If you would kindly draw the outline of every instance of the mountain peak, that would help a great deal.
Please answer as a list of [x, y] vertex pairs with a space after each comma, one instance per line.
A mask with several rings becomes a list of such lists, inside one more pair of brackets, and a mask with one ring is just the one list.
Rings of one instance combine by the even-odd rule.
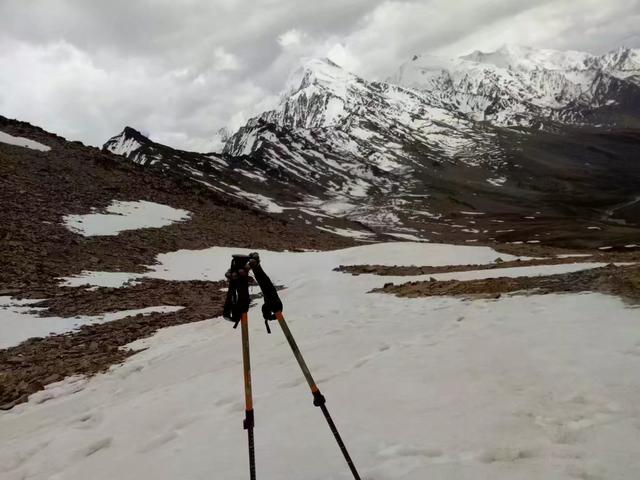
[[139, 131], [129, 126], [125, 126], [121, 133], [109, 139], [104, 145], [105, 149], [115, 154], [126, 156], [137, 150], [145, 144], [149, 143], [152, 141]]
[[640, 70], [640, 49], [635, 49], [627, 47], [620, 47], [619, 49], [610, 52], [600, 57], [601, 61], [604, 66], [615, 70], [622, 71], [631, 72], [637, 75]]
[[[433, 104], [451, 110], [457, 110], [473, 119], [492, 121], [502, 125], [530, 126], [539, 121], [547, 121], [552, 118], [563, 123], [579, 123], [585, 121], [584, 113], [602, 107], [605, 103], [625, 105], [632, 111], [636, 108], [622, 97], [632, 97], [640, 84], [640, 50], [621, 49], [601, 56], [571, 50], [563, 51], [507, 44], [492, 52], [484, 52], [477, 50], [470, 54], [453, 59], [422, 55], [401, 65], [394, 76], [390, 77], [391, 82], [418, 91], [429, 97]], [[614, 121], [604, 115], [602, 120], [607, 123]], [[620, 81], [625, 83], [624, 92], [618, 86]]]
[[338, 86], [342, 85], [354, 79], [354, 75], [348, 72], [334, 62], [327, 58], [309, 58], [302, 61], [299, 67], [293, 71], [288, 80], [282, 96], [290, 96], [313, 85], [336, 92]]
[[497, 52], [514, 55], [520, 55], [528, 53], [535, 49], [532, 47], [519, 44], [511, 43], [504, 43], [497, 51]]
[[125, 126], [123, 130], [119, 135], [124, 136], [130, 138], [135, 138], [139, 140], [147, 141], [151, 140], [145, 135], [138, 130], [134, 128], [129, 126]]
[[332, 69], [342, 69], [342, 67], [331, 60], [327, 57], [315, 57], [306, 60], [303, 65], [303, 67], [309, 70], [326, 70], [327, 68]]
[[500, 68], [514, 69], [527, 71], [544, 69], [549, 70], [584, 69], [593, 55], [583, 52], [569, 50], [565, 51], [537, 48], [514, 44], [505, 44], [495, 51], [491, 52], [484, 52], [477, 50], [468, 55], [460, 57], [461, 59], [487, 65], [491, 65]]

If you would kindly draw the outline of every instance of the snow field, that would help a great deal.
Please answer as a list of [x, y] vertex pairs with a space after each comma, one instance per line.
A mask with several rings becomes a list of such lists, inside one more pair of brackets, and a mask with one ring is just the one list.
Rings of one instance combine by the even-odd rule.
[[[637, 375], [640, 358], [640, 314], [613, 297], [596, 294], [504, 297], [498, 300], [465, 300], [450, 298], [401, 299], [390, 295], [364, 293], [390, 279], [369, 275], [351, 276], [331, 271], [336, 265], [361, 263], [434, 265], [487, 263], [502, 255], [485, 247], [401, 243], [363, 246], [331, 253], [261, 253], [263, 264], [275, 283], [288, 286], [282, 293], [285, 315], [363, 478], [379, 480], [404, 479], [632, 479], [640, 475], [636, 451], [640, 434], [640, 382]], [[246, 433], [242, 430], [243, 396], [240, 334], [227, 322], [214, 319], [166, 329], [132, 346], [148, 348], [112, 370], [80, 385], [77, 379], [53, 386], [58, 393], [46, 402], [31, 401], [0, 415], [0, 477], [10, 480], [21, 478], [96, 479], [247, 479]], [[310, 393], [280, 330], [273, 324], [274, 335], [266, 335], [257, 304], [250, 312], [253, 381], [256, 417], [256, 452], [259, 478], [347, 479], [351, 476], [318, 409], [313, 407]], [[215, 248], [198, 252], [182, 251], [160, 256], [160, 272], [176, 280], [199, 278], [209, 269], [224, 272], [235, 249]]]

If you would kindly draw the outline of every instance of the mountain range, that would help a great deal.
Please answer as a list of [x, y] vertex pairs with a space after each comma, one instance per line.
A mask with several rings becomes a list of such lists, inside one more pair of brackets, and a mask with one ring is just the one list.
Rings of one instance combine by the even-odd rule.
[[332, 232], [362, 239], [384, 234], [402, 238], [467, 242], [526, 242], [596, 247], [623, 246], [632, 241], [640, 215], [637, 187], [640, 138], [640, 50], [622, 48], [603, 55], [506, 46], [492, 53], [477, 52], [454, 59], [417, 55], [401, 65], [385, 82], [368, 80], [346, 71], [328, 59], [312, 59], [292, 73], [276, 107], [255, 117], [226, 139], [222, 153], [183, 152], [154, 142], [130, 127], [106, 142], [103, 148], [152, 169], [184, 175], [212, 189], [247, 201], [264, 210]]

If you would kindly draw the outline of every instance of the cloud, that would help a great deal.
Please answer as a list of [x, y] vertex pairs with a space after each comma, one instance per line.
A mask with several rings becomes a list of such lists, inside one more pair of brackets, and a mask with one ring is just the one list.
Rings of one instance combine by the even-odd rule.
[[360, 61], [358, 57], [341, 43], [336, 43], [329, 47], [326, 56], [326, 57], [343, 68], [349, 71], [355, 72], [360, 70]]
[[372, 79], [385, 79], [398, 65], [416, 53], [428, 52], [456, 56], [476, 49], [491, 50], [507, 43], [566, 49], [570, 48], [598, 53], [624, 45], [640, 47], [640, 0], [542, 0], [534, 2], [522, 0], [405, 0], [329, 0], [301, 3], [290, 0], [114, 0], [105, 3], [82, 0], [1, 0], [0, 15], [0, 114], [30, 121], [69, 138], [99, 145], [127, 125], [148, 131], [152, 138], [178, 147], [207, 151], [216, 140], [214, 134], [222, 126], [238, 127], [251, 116], [274, 104], [290, 73], [304, 57], [327, 56], [345, 68]]
[[305, 36], [305, 34], [296, 29], [291, 29], [282, 34], [278, 38], [278, 42], [281, 46], [285, 48], [287, 47], [300, 45], [300, 44]]
[[227, 52], [223, 47], [218, 47], [213, 51], [213, 55], [215, 62], [216, 70], [221, 71], [234, 71], [240, 69], [240, 65], [238, 60], [236, 56], [232, 54]]

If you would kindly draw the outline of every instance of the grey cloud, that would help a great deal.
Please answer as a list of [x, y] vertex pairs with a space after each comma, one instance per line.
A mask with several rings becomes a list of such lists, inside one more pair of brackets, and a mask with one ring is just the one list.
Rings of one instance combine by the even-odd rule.
[[[184, 148], [207, 150], [218, 127], [239, 122], [273, 102], [291, 70], [298, 65], [302, 57], [331, 55], [345, 67], [370, 78], [384, 78], [414, 53], [431, 51], [439, 54], [458, 55], [478, 48], [488, 50], [507, 42], [552, 48], [570, 48], [598, 52], [615, 48], [621, 44], [639, 47], [640, 0], [546, 0], [534, 2], [522, 0], [426, 0], [422, 1], [328, 0], [321, 2], [299, 2], [292, 0], [112, 0], [108, 2], [79, 0], [1, 0], [0, 5], [0, 113], [33, 122], [71, 138], [98, 145], [127, 124], [149, 131], [153, 138]], [[277, 38], [293, 29], [300, 41], [281, 44]]]

